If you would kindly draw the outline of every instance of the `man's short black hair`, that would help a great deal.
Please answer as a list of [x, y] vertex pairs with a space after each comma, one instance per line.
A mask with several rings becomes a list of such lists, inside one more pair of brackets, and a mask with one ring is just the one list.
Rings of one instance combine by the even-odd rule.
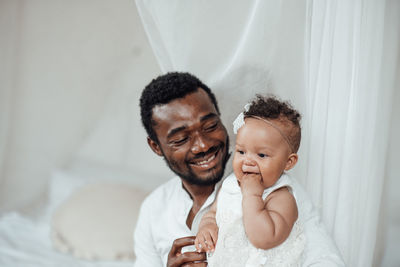
[[151, 81], [144, 89], [141, 96], [140, 101], [141, 117], [142, 123], [150, 139], [158, 143], [158, 139], [153, 127], [156, 123], [152, 120], [153, 108], [158, 105], [166, 104], [176, 99], [185, 97], [186, 95], [194, 92], [201, 88], [207, 93], [219, 114], [219, 110], [216, 98], [209, 88], [196, 77], [190, 73], [180, 72], [172, 72], [159, 76]]

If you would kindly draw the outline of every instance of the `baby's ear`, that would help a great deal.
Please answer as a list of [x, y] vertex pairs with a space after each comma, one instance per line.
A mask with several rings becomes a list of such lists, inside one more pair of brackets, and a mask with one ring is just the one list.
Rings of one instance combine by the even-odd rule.
[[294, 167], [296, 164], [298, 160], [298, 156], [297, 153], [294, 153], [290, 154], [287, 160], [286, 166], [285, 167], [285, 171], [287, 171]]

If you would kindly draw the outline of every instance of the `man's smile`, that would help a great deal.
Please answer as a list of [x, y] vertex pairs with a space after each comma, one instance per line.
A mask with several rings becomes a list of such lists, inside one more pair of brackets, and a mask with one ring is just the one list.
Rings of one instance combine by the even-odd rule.
[[220, 160], [218, 156], [222, 153], [218, 153], [221, 151], [221, 147], [218, 147], [217, 150], [211, 153], [209, 153], [203, 157], [192, 160], [189, 162], [190, 166], [194, 167], [196, 169], [206, 170], [212, 168], [216, 166], [220, 161]]
[[195, 164], [200, 166], [203, 165], [207, 164], [208, 163], [214, 159], [215, 157], [215, 155], [213, 155], [207, 159], [200, 162], [195, 163]]

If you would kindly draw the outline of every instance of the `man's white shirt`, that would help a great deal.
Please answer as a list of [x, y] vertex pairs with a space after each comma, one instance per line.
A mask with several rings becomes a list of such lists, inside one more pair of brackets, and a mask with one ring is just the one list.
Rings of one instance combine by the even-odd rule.
[[[180, 177], [175, 177], [159, 187], [148, 196], [144, 201], [141, 207], [137, 224], [134, 234], [134, 249], [136, 256], [135, 267], [151, 267], [166, 266], [169, 252], [175, 239], [187, 236], [193, 236], [197, 234], [199, 224], [202, 216], [208, 211], [216, 196], [216, 190], [210, 195], [194, 218], [191, 230], [186, 224], [187, 217], [192, 207], [193, 202], [188, 193], [183, 187]], [[345, 266], [336, 246], [323, 225], [320, 221], [320, 218], [303, 188], [295, 181], [293, 181], [293, 193], [296, 199], [299, 211], [299, 219], [303, 224], [306, 237], [306, 247], [302, 266], [322, 266], [326, 267], [335, 266]], [[220, 186], [220, 182], [216, 187], [216, 189]]]

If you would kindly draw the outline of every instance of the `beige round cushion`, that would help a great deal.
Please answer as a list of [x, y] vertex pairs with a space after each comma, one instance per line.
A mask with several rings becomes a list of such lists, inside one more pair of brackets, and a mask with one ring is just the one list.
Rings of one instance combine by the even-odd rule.
[[52, 239], [54, 247], [62, 252], [69, 253], [76, 257], [91, 260], [134, 260], [133, 243], [133, 232], [137, 219], [140, 206], [147, 193], [142, 190], [130, 185], [125, 184], [103, 183], [98, 183], [84, 186], [74, 194], [55, 211], [52, 220]]

